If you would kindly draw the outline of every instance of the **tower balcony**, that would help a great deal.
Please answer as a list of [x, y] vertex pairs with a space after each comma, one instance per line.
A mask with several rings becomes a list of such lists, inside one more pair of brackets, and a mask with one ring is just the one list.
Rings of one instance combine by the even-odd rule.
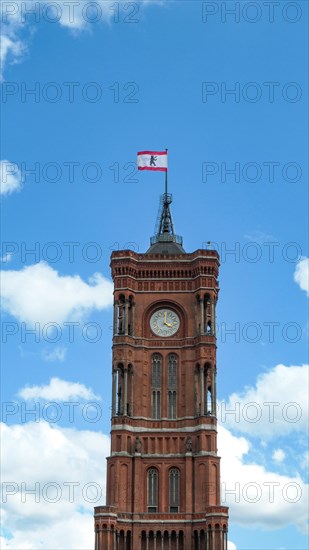
[[167, 233], [166, 234], [159, 235], [161, 236], [156, 235], [150, 238], [150, 242], [151, 246], [159, 242], [162, 243], [175, 243], [181, 246], [182, 246], [183, 242], [183, 238], [181, 236], [177, 235], [171, 235]]
[[138, 336], [120, 335], [115, 334], [114, 337], [113, 343], [117, 345], [130, 345], [136, 347], [158, 348], [163, 347], [190, 347], [198, 345], [216, 345], [216, 334], [200, 334], [193, 336], [185, 338], [169, 338], [166, 340], [159, 339], [155, 337], [151, 338], [142, 338]]
[[209, 506], [202, 512], [183, 512], [175, 513], [167, 512], [149, 513], [145, 512], [141, 513], [127, 512], [117, 512], [117, 508], [114, 506], [97, 506], [95, 509], [95, 518], [111, 516], [117, 517], [117, 521], [131, 521], [135, 523], [142, 522], [156, 522], [160, 523], [177, 522], [177, 523], [181, 520], [187, 522], [191, 520], [203, 522], [206, 520], [214, 519], [218, 520], [221, 517], [228, 518], [228, 507], [222, 506]]

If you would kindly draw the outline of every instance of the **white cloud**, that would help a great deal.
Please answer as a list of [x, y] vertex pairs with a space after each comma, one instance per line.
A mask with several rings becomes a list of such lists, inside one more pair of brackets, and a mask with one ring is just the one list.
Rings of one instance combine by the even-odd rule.
[[281, 463], [285, 458], [285, 452], [281, 449], [275, 449], [272, 455], [273, 460], [276, 462]]
[[[88, 3], [79, 2], [79, 4], [74, 7], [73, 3], [71, 6], [64, 0], [60, 0], [60, 3], [58, 0], [58, 8], [57, 13], [60, 25], [75, 30], [82, 30], [90, 27], [99, 22], [107, 22], [113, 17], [112, 1], [109, 2], [105, 0], [96, 0], [96, 2]], [[114, 6], [115, 10], [118, 6]]]
[[301, 290], [304, 290], [307, 294], [309, 297], [309, 258], [303, 258], [297, 263], [296, 268], [294, 274], [294, 281], [300, 286]]
[[308, 470], [309, 462], [309, 452], [307, 449], [300, 458], [300, 467], [305, 470], [307, 471]]
[[69, 382], [55, 377], [50, 380], [49, 385], [26, 387], [19, 391], [19, 396], [26, 400], [31, 400], [40, 399], [50, 401], [66, 401], [72, 399], [81, 399], [88, 400], [99, 399], [91, 389], [82, 384], [74, 382]]
[[13, 255], [12, 253], [8, 253], [4, 255], [0, 258], [0, 262], [3, 263], [8, 263], [13, 260]]
[[260, 375], [257, 380], [255, 387], [247, 387], [243, 393], [230, 395], [227, 402], [220, 402], [218, 406], [218, 417], [225, 426], [240, 432], [260, 437], [266, 440], [276, 436], [299, 432], [306, 432], [307, 427], [308, 409], [307, 389], [308, 385], [308, 365], [296, 366], [287, 366], [280, 364], [269, 371]]
[[2, 284], [2, 301], [3, 309], [19, 320], [32, 324], [37, 323], [43, 324], [54, 323], [62, 324], [66, 321], [78, 321], [94, 310], [102, 310], [112, 305], [113, 284], [99, 273], [95, 273], [86, 283], [78, 275], [72, 276], [62, 276], [45, 262], [41, 262], [18, 271], [7, 270], [1, 272]]
[[8, 63], [14, 64], [20, 61], [27, 50], [27, 46], [23, 36], [22, 38], [23, 31], [26, 26], [22, 21], [20, 10], [21, 10], [22, 2], [3, 2], [0, 6], [1, 25], [0, 46], [0, 65], [1, 69], [0, 76], [0, 81], [3, 81], [3, 73], [4, 69]]
[[[8, 550], [27, 549], [36, 550], [73, 549], [93, 549], [94, 538], [93, 533], [93, 506], [104, 504], [105, 482], [105, 457], [109, 454], [110, 442], [108, 437], [100, 433], [53, 427], [45, 422], [11, 426], [2, 425], [2, 478], [4, 509], [3, 525], [13, 538], [4, 535], [1, 547]], [[36, 496], [26, 493], [25, 489], [35, 489]], [[7, 482], [13, 484], [9, 488]]]
[[[27, 42], [38, 25], [49, 23], [53, 25], [58, 24], [76, 33], [94, 28], [97, 24], [117, 22], [127, 18], [127, 21], [140, 20], [140, 8], [154, 4], [161, 6], [166, 3], [162, 0], [142, 0], [135, 5], [127, 6], [128, 2], [121, 0], [115, 4], [114, 0], [98, 0], [91, 2], [68, 0], [58, 0], [54, 2], [46, 2], [46, 0], [26, 0], [22, 2], [3, 2], [2, 13], [1, 67], [3, 72], [8, 63], [15, 63], [19, 61], [27, 49]], [[35, 11], [35, 14], [30, 15], [28, 11]], [[1, 73], [0, 79], [4, 79]]]
[[48, 362], [57, 361], [63, 362], [65, 359], [67, 351], [67, 348], [66, 348], [62, 346], [58, 346], [51, 350], [46, 349], [43, 349], [41, 355], [43, 359], [44, 360]]
[[[105, 483], [105, 457], [109, 454], [110, 444], [109, 438], [101, 433], [56, 427], [44, 422], [10, 426], [3, 425], [3, 467], [2, 471], [4, 510], [3, 522], [13, 538], [3, 538], [2, 547], [7, 550], [26, 549], [36, 550], [73, 549], [88, 550], [93, 547], [93, 506], [104, 503]], [[307, 511], [305, 486], [300, 478], [279, 475], [258, 464], [246, 464], [246, 456], [251, 446], [244, 437], [236, 437], [223, 427], [219, 427], [218, 440], [219, 453], [222, 457], [221, 467], [222, 504], [230, 506], [230, 520], [243, 526], [271, 529], [285, 528], [288, 524], [295, 524], [301, 531], [305, 530]], [[33, 494], [26, 494], [25, 489], [35, 489], [38, 503]], [[236, 550], [234, 542], [229, 542], [229, 550]], [[93, 492], [84, 489], [95, 483]], [[295, 499], [295, 487], [302, 491]], [[256, 495], [260, 488], [261, 494], [257, 500]], [[271, 487], [275, 490], [272, 499]]]
[[[77, 512], [68, 513], [68, 518], [51, 518], [51, 522], [41, 522], [36, 521], [33, 527], [22, 528], [20, 524], [14, 530], [14, 536], [10, 540], [0, 536], [0, 546], [2, 550], [53, 550], [57, 549], [66, 550], [91, 550], [94, 548], [93, 519], [90, 513], [85, 514]], [[7, 518], [6, 525], [11, 522], [14, 527], [17, 522], [12, 522]], [[21, 508], [20, 513], [22, 514], [24, 508]]]
[[299, 476], [290, 477], [269, 471], [262, 465], [254, 463], [246, 463], [246, 456], [251, 448], [249, 443], [244, 437], [236, 437], [224, 427], [219, 426], [218, 433], [218, 446], [221, 459], [221, 503], [230, 507], [230, 515], [231, 521], [238, 523], [244, 527], [251, 527], [267, 529], [278, 529], [283, 528], [290, 524], [294, 524], [302, 532], [306, 532], [308, 517], [308, 488]]
[[14, 63], [18, 62], [24, 53], [26, 49], [26, 45], [20, 40], [14, 37], [13, 38], [4, 33], [0, 37], [0, 65], [1, 69], [0, 76], [0, 81], [4, 80], [3, 79], [3, 70], [5, 66], [10, 58], [12, 59]]
[[22, 185], [22, 180], [20, 171], [17, 166], [17, 165], [7, 160], [2, 160], [0, 163], [0, 189], [1, 195], [11, 194], [12, 193], [20, 190]]
[[253, 231], [251, 234], [247, 234], [243, 237], [247, 240], [251, 242], [255, 242], [262, 245], [266, 242], [277, 242], [277, 241], [273, 235], [265, 233], [265, 232], [259, 230], [255, 230], [257, 231]]
[[233, 542], [229, 541], [227, 543], [227, 550], [237, 550], [237, 548], [235, 544]]

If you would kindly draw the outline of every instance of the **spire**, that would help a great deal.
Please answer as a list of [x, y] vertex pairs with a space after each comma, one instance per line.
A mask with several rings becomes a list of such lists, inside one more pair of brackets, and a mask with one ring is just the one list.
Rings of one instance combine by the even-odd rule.
[[159, 223], [156, 229], [157, 236], [163, 235], [165, 234], [174, 235], [174, 228], [169, 204], [170, 205], [172, 201], [172, 194], [165, 193], [161, 196], [160, 203], [161, 208], [159, 211]]
[[167, 183], [166, 185], [166, 191], [160, 198], [160, 205], [155, 230], [155, 235], [150, 240], [150, 247], [146, 252], [150, 254], [181, 254], [185, 252], [182, 246], [183, 238], [175, 234], [170, 205], [172, 202], [172, 195], [167, 192]]

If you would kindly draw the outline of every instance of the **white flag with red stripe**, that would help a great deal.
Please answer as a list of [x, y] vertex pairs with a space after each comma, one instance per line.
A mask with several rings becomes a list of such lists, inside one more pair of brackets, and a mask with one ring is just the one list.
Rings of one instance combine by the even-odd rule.
[[138, 170], [166, 171], [167, 171], [167, 151], [142, 151], [137, 153], [137, 162]]

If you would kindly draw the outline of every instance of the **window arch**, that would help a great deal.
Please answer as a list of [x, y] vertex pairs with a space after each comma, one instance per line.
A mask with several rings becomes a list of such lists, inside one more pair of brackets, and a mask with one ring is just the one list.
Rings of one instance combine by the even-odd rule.
[[158, 508], [158, 470], [155, 468], [149, 468], [147, 475], [147, 502], [148, 512], [157, 512]]
[[168, 402], [167, 405], [168, 418], [173, 419], [177, 418], [177, 355], [173, 354], [169, 354], [168, 359], [167, 385]]
[[154, 354], [152, 357], [152, 419], [161, 419], [161, 397], [162, 375], [162, 357], [158, 354]]
[[179, 511], [179, 499], [180, 477], [180, 473], [178, 469], [176, 468], [172, 468], [169, 472], [169, 509], [171, 513], [175, 512], [174, 513]]

